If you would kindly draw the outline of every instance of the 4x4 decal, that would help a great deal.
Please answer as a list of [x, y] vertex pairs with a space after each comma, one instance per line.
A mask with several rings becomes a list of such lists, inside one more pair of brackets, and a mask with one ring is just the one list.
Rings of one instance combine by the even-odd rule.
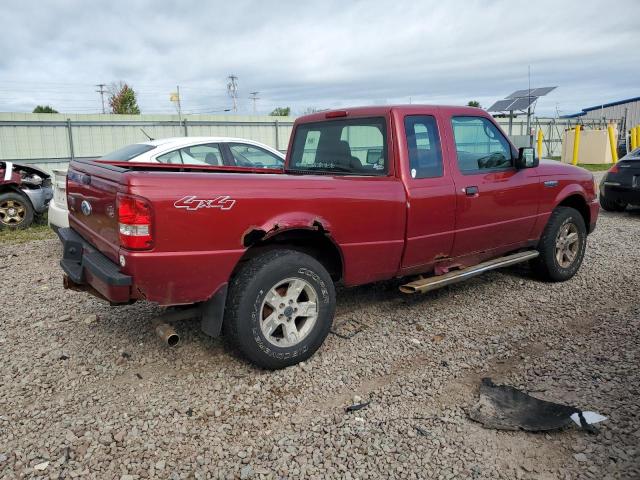
[[202, 208], [219, 208], [222, 210], [230, 210], [235, 205], [236, 201], [227, 195], [221, 195], [211, 199], [199, 199], [194, 195], [188, 195], [174, 202], [174, 208], [181, 208], [192, 211], [198, 210]]

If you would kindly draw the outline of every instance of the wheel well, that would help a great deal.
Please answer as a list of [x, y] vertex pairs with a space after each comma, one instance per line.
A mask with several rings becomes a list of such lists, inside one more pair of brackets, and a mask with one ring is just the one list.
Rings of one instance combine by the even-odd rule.
[[285, 230], [278, 234], [264, 238], [266, 234], [261, 230], [255, 230], [245, 235], [244, 244], [249, 247], [240, 260], [234, 272], [246, 261], [267, 251], [279, 248], [288, 248], [306, 253], [318, 260], [327, 270], [334, 281], [341, 280], [343, 272], [343, 264], [341, 252], [337, 246], [330, 238], [321, 227], [317, 229], [297, 229]]
[[589, 208], [586, 202], [582, 196], [575, 194], [571, 195], [560, 202], [558, 206], [562, 206], [569, 207], [573, 208], [579, 212], [583, 218], [588, 232], [590, 231], [590, 213]]

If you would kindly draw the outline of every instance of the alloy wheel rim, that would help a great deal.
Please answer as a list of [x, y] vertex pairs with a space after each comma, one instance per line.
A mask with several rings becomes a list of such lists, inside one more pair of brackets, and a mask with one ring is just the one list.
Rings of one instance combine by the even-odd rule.
[[318, 319], [319, 310], [317, 293], [314, 287], [304, 279], [291, 277], [280, 281], [269, 290], [262, 303], [260, 311], [260, 328], [267, 341], [276, 347], [285, 348], [297, 345], [310, 333]]
[[25, 206], [21, 203], [15, 200], [6, 200], [0, 203], [0, 222], [5, 225], [12, 226], [18, 225], [23, 222], [26, 214], [26, 210]]
[[569, 268], [574, 262], [578, 255], [580, 243], [579, 235], [577, 226], [573, 223], [570, 222], [563, 225], [560, 229], [556, 238], [556, 247], [555, 251], [556, 255], [556, 260], [559, 266], [563, 268]]

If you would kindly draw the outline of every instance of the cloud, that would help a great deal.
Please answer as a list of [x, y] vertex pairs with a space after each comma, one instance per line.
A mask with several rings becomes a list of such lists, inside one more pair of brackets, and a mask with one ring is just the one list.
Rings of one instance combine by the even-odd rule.
[[48, 103], [65, 112], [97, 112], [101, 106], [94, 84], [125, 80], [136, 89], [143, 112], [172, 112], [167, 95], [180, 84], [185, 111], [212, 111], [230, 107], [230, 100], [225, 91], [227, 74], [238, 74], [240, 110], [250, 113], [249, 91], [260, 91], [259, 110], [266, 113], [276, 106], [290, 105], [295, 113], [311, 106], [323, 108], [360, 104], [421, 102], [462, 104], [474, 98], [486, 106], [517, 89], [527, 88], [527, 69], [530, 64], [533, 86], [559, 85], [557, 90], [539, 102], [538, 113], [551, 115], [558, 108], [565, 114], [593, 104], [639, 95], [637, 84], [640, 61], [636, 33], [640, 4], [633, 0], [618, 2], [615, 8], [604, 8], [600, 2], [460, 1], [355, 1], [271, 2], [227, 1], [222, 2], [170, 1], [88, 3], [83, 1], [21, 2], [2, 2], [0, 14], [4, 20], [0, 38], [4, 53], [0, 58], [0, 111], [30, 111], [36, 103]]

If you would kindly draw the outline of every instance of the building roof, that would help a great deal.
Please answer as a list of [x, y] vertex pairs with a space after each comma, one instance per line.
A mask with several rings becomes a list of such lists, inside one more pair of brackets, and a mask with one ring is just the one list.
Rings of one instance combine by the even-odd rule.
[[574, 118], [582, 116], [588, 112], [601, 109], [634, 102], [640, 101], [640, 97], [634, 97], [632, 98], [626, 99], [608, 103], [604, 104], [597, 105], [592, 107], [583, 108], [581, 112], [561, 116], [561, 118]]

